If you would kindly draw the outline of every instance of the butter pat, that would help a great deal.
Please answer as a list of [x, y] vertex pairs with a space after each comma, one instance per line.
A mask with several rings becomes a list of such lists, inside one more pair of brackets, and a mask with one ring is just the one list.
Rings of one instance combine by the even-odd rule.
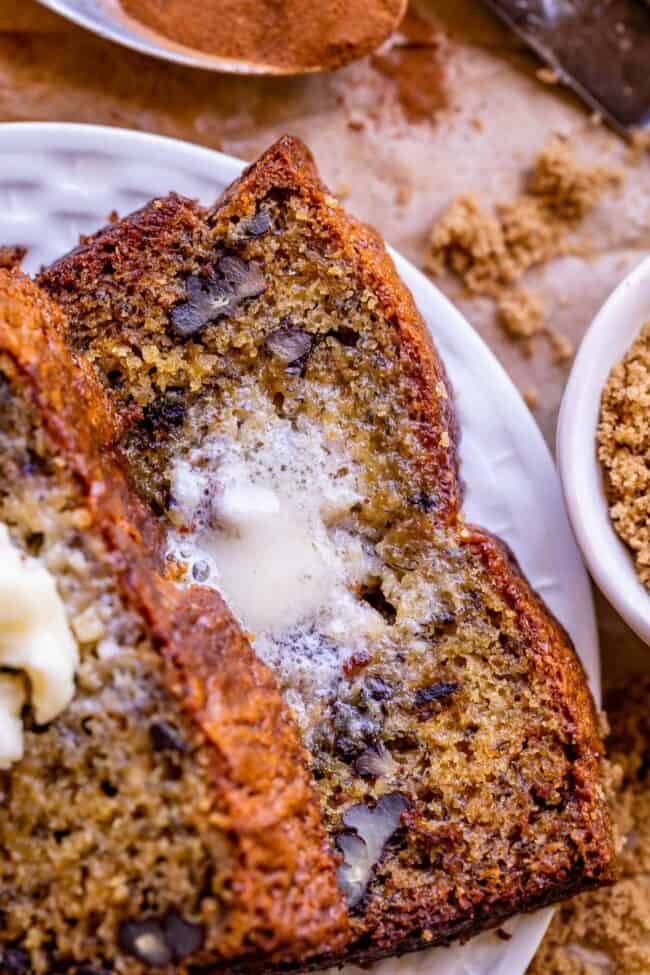
[[363, 477], [343, 443], [328, 440], [321, 430], [305, 419], [296, 424], [279, 416], [262, 396], [251, 404], [249, 418], [232, 431], [209, 434], [201, 445], [178, 456], [170, 468], [174, 526], [168, 536], [167, 555], [188, 569], [183, 583], [197, 582], [218, 589], [247, 631], [252, 634], [255, 652], [278, 676], [294, 714], [306, 735], [319, 724], [319, 713], [335, 695], [346, 660], [387, 636], [385, 619], [361, 597], [365, 581], [376, 577], [379, 566], [375, 551], [349, 527], [353, 508], [364, 501]]
[[0, 674], [0, 770], [5, 770], [23, 757], [23, 730], [21, 712], [26, 699], [25, 689], [22, 679], [16, 675]]
[[[36, 559], [22, 553], [12, 541], [6, 526], [0, 524], [0, 668], [25, 671], [31, 687], [31, 702], [37, 723], [45, 724], [57, 717], [67, 706], [73, 697], [75, 672], [78, 665], [78, 650], [66, 618], [64, 607], [52, 575]], [[1, 675], [3, 691], [0, 697], [0, 727], [16, 730], [16, 719], [23, 702], [18, 707], [15, 686], [10, 690], [6, 675]], [[0, 734], [0, 764], [17, 760], [11, 756], [17, 752], [15, 737]]]
[[269, 424], [264, 442], [255, 441], [253, 446], [217, 438], [206, 444], [198, 457], [178, 459], [172, 473], [172, 494], [185, 533], [180, 545], [214, 569], [209, 580], [219, 588], [245, 627], [257, 635], [270, 634], [276, 637], [299, 623], [308, 625], [343, 600], [367, 566], [354, 567], [328, 529], [328, 523], [342, 517], [360, 498], [352, 475], [337, 476], [338, 468], [350, 466], [329, 453], [315, 430], [294, 430], [290, 424], [276, 419]]

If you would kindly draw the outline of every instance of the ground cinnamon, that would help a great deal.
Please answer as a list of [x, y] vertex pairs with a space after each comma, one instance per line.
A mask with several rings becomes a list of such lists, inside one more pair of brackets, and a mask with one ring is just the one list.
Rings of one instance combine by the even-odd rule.
[[222, 57], [268, 65], [288, 73], [319, 68], [332, 68], [374, 50], [399, 23], [406, 9], [406, 0], [320, 0], [316, 3], [306, 3], [302, 0], [202, 0], [201, 4], [192, 0], [122, 0], [122, 6], [128, 15], [179, 44]]
[[396, 86], [398, 100], [408, 122], [433, 121], [438, 113], [448, 105], [447, 85], [443, 59], [443, 43], [442, 34], [435, 23], [411, 8], [405, 17], [393, 42], [372, 57], [372, 64], [374, 68], [392, 81]]

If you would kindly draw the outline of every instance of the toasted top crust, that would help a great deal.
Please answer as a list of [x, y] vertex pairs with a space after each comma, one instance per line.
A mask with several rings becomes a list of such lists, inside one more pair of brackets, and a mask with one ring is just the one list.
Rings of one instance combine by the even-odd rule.
[[235, 850], [231, 906], [221, 946], [223, 960], [254, 952], [278, 963], [308, 957], [324, 944], [339, 947], [345, 937], [346, 919], [316, 801], [308, 777], [301, 743], [270, 672], [258, 659], [217, 593], [200, 587], [184, 594], [158, 576], [160, 531], [129, 487], [111, 443], [117, 429], [104, 393], [86, 362], [74, 360], [61, 339], [66, 327], [62, 314], [23, 274], [0, 271], [0, 350], [15, 367], [14, 386], [36, 407], [63, 460], [79, 479], [91, 519], [89, 530], [102, 534], [125, 598], [146, 621], [154, 635], [167, 685], [202, 730], [211, 747], [215, 811]]
[[426, 456], [426, 479], [436, 500], [435, 515], [439, 524], [451, 524], [458, 517], [462, 496], [457, 453], [459, 430], [444, 365], [434, 347], [433, 341], [417, 310], [411, 293], [403, 284], [380, 236], [372, 227], [361, 223], [348, 215], [320, 178], [311, 152], [299, 139], [284, 135], [229, 188], [213, 208], [212, 219], [219, 222], [228, 220], [230, 209], [246, 212], [271, 191], [285, 188], [299, 191], [315, 209], [331, 237], [332, 248], [339, 252], [343, 261], [354, 269], [354, 274], [377, 298], [387, 319], [393, 323], [400, 352], [401, 367], [411, 386], [411, 420], [417, 428]]
[[[402, 284], [378, 233], [349, 217], [320, 181], [310, 151], [299, 140], [284, 136], [240, 177], [215, 205], [212, 219], [227, 220], [230, 207], [246, 213], [271, 190], [296, 189], [317, 209], [331, 236], [331, 244], [379, 299], [386, 315], [393, 321], [403, 370], [412, 384], [412, 416], [427, 451], [428, 482], [436, 502], [436, 513], [440, 523], [452, 523], [457, 516], [462, 494], [458, 473], [457, 452], [458, 428], [444, 368], [408, 291]], [[110, 277], [112, 264], [119, 267], [119, 291], [105, 288], [115, 322], [128, 334], [129, 294], [157, 290], [163, 275], [175, 276], [189, 271], [189, 258], [194, 249], [211, 246], [200, 218], [202, 211], [195, 202], [172, 193], [98, 233], [43, 272], [38, 280], [64, 308], [69, 307], [73, 318], [70, 340], [85, 350], [95, 337], [92, 324], [76, 325], [85, 308], [94, 306], [94, 286]], [[138, 417], [130, 387], [114, 388], [112, 394], [125, 423]], [[153, 246], [159, 259], [154, 273], [142, 263], [142, 252]], [[178, 296], [172, 288], [157, 300], [171, 310]], [[133, 347], [139, 351], [142, 335], [133, 335]]]

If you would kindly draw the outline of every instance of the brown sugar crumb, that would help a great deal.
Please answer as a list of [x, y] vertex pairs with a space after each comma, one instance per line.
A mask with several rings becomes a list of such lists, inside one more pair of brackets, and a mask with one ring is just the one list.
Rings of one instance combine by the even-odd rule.
[[551, 85], [555, 85], [559, 83], [560, 79], [559, 75], [554, 70], [549, 67], [541, 67], [536, 73], [536, 78], [544, 84]]
[[555, 137], [538, 157], [522, 194], [513, 201], [497, 204], [494, 213], [487, 212], [473, 195], [460, 195], [433, 226], [428, 267], [434, 274], [448, 270], [459, 276], [469, 293], [498, 298], [503, 288], [519, 280], [526, 271], [568, 251], [566, 236], [598, 203], [606, 190], [620, 184], [621, 174], [602, 166], [587, 167], [577, 162], [571, 146]]
[[540, 400], [539, 390], [535, 387], [531, 386], [523, 390], [522, 393], [523, 399], [530, 410], [534, 410], [538, 407]]
[[569, 244], [567, 236], [600, 201], [604, 193], [620, 184], [621, 174], [603, 166], [588, 167], [578, 162], [570, 145], [555, 137], [538, 157], [527, 179], [523, 193], [511, 201], [498, 203], [492, 212], [485, 210], [475, 196], [468, 194], [459, 195], [433, 226], [431, 234], [431, 249], [426, 268], [435, 275], [449, 270], [459, 278], [470, 295], [491, 297], [496, 303], [497, 322], [508, 337], [520, 343], [521, 350], [529, 356], [533, 351], [532, 338], [544, 334], [551, 347], [555, 364], [566, 364], [573, 357], [573, 348], [568, 338], [546, 327], [542, 297], [515, 286], [528, 270], [564, 254], [581, 252], [576, 243]]
[[433, 121], [439, 112], [448, 106], [447, 80], [444, 65], [444, 43], [442, 34], [435, 22], [410, 8], [393, 39], [380, 51], [372, 55], [371, 64], [374, 69], [393, 83], [399, 104], [407, 121], [411, 123]]
[[599, 425], [597, 433], [598, 455], [603, 470], [611, 520], [618, 534], [632, 551], [640, 580], [650, 592], [650, 322], [643, 327], [639, 336], [622, 361], [613, 368], [603, 393]]
[[555, 363], [564, 364], [572, 360], [574, 353], [574, 348], [573, 344], [569, 338], [561, 333], [553, 329], [547, 329], [546, 334], [552, 349]]
[[19, 267], [27, 253], [27, 248], [17, 245], [11, 245], [7, 246], [0, 246], [0, 269], [11, 270]]
[[538, 336], [545, 338], [551, 349], [554, 362], [559, 365], [565, 364], [573, 358], [574, 349], [573, 344], [568, 337], [546, 325], [543, 299], [541, 295], [530, 291], [524, 287], [504, 289], [497, 301], [497, 321], [506, 335], [519, 343], [525, 355], [531, 355], [534, 350], [533, 339]]
[[622, 177], [620, 173], [603, 166], [587, 167], [577, 161], [571, 147], [565, 142], [555, 138], [545, 149], [538, 158], [528, 184], [528, 190], [539, 202], [549, 219], [574, 228], [600, 201], [605, 192], [620, 185]]
[[366, 124], [364, 119], [360, 115], [356, 114], [352, 114], [348, 119], [347, 124], [348, 128], [354, 131], [360, 131], [364, 129]]
[[431, 239], [432, 249], [428, 266], [435, 274], [448, 269], [459, 277], [470, 294], [498, 297], [502, 289], [519, 280], [528, 269], [560, 254], [563, 228], [545, 212], [543, 205], [533, 197], [525, 195], [511, 202], [497, 205], [495, 214], [487, 213], [474, 195], [460, 195], [434, 226]]
[[632, 165], [638, 165], [646, 156], [650, 151], [650, 130], [636, 130], [631, 133], [629, 147], [626, 156], [626, 161]]
[[647, 678], [611, 692], [605, 698], [612, 730], [608, 743], [611, 774], [611, 803], [615, 826], [622, 847], [618, 856], [619, 881], [614, 887], [584, 894], [562, 905], [557, 911], [547, 934], [528, 971], [528, 975], [646, 975], [650, 970], [650, 886], [647, 881], [650, 864], [650, 686]]
[[541, 295], [532, 292], [525, 288], [521, 287], [504, 291], [498, 300], [497, 309], [497, 315], [498, 321], [502, 328], [511, 338], [516, 339], [530, 340], [544, 330], [544, 307]]
[[396, 195], [396, 204], [399, 206], [405, 206], [409, 204], [413, 196], [413, 190], [411, 186], [403, 183], [398, 189]]

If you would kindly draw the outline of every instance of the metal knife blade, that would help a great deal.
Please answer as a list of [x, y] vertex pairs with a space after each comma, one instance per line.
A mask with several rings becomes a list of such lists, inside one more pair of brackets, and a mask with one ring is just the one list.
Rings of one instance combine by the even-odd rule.
[[624, 134], [650, 127], [650, 3], [645, 0], [486, 0], [489, 6], [520, 35], [553, 70], [560, 81], [568, 85], [593, 109], [599, 112]]

